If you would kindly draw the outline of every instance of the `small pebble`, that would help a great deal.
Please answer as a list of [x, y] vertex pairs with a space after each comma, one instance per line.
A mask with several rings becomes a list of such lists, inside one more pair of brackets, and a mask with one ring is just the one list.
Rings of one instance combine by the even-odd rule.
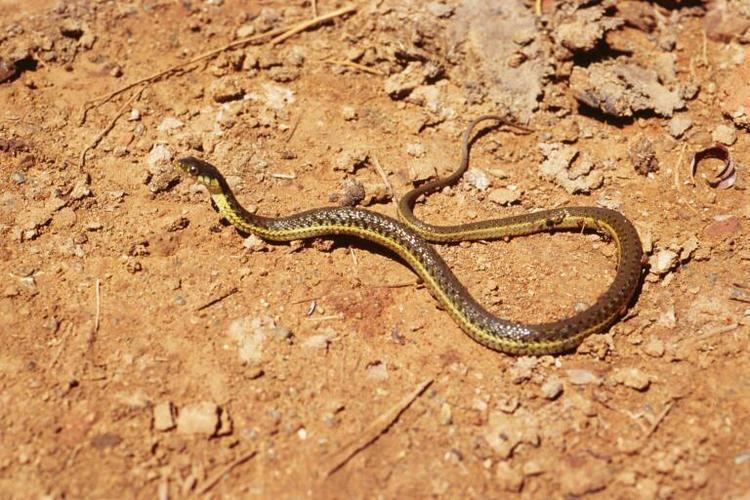
[[387, 367], [385, 363], [381, 361], [375, 361], [367, 365], [367, 378], [371, 380], [381, 381], [388, 379], [388, 374]]
[[651, 381], [649, 376], [641, 371], [637, 368], [623, 368], [616, 371], [613, 376], [614, 381], [627, 387], [640, 391], [645, 391], [650, 385]]
[[665, 346], [664, 342], [660, 339], [656, 338], [651, 338], [643, 347], [644, 352], [649, 356], [657, 358], [663, 356], [665, 352]]
[[491, 183], [489, 176], [483, 170], [472, 168], [467, 171], [464, 175], [464, 180], [470, 185], [480, 191], [484, 191], [487, 190]]
[[241, 39], [255, 34], [255, 28], [254, 24], [250, 23], [246, 23], [239, 27], [236, 31], [236, 38]]
[[252, 252], [257, 252], [264, 251], [268, 248], [268, 244], [264, 240], [257, 236], [252, 234], [243, 240], [243, 247]]
[[11, 176], [11, 180], [15, 183], [19, 185], [24, 183], [26, 179], [25, 173], [21, 171], [17, 171], [12, 173]]
[[549, 400], [553, 400], [562, 394], [563, 390], [563, 384], [561, 380], [556, 377], [551, 378], [542, 385], [541, 389], [543, 397]]
[[184, 123], [180, 120], [174, 117], [166, 117], [161, 122], [158, 127], [158, 131], [162, 132], [175, 130], [183, 127]]
[[578, 385], [595, 384], [597, 385], [601, 383], [601, 379], [592, 372], [588, 370], [582, 369], [573, 368], [571, 369], [567, 369], [566, 372], [569, 382], [574, 385]]
[[717, 142], [730, 146], [734, 144], [737, 140], [737, 136], [736, 129], [732, 126], [724, 124], [720, 124], [713, 130], [712, 135], [712, 139]]
[[410, 143], [405, 145], [405, 151], [411, 156], [415, 158], [419, 158], [423, 157], [426, 153], [426, 147], [421, 143]]
[[528, 356], [524, 356], [517, 359], [514, 365], [510, 370], [510, 378], [512, 383], [519, 384], [530, 379], [534, 369], [538, 363], [538, 358]]
[[175, 410], [171, 402], [163, 402], [154, 406], [153, 411], [153, 425], [155, 430], [163, 432], [173, 429], [176, 425], [174, 416]]
[[428, 12], [432, 15], [439, 18], [447, 18], [451, 16], [454, 11], [453, 7], [441, 2], [433, 1], [435, 2], [429, 2], [425, 7]]
[[518, 492], [522, 489], [524, 481], [524, 474], [517, 468], [512, 467], [509, 462], [504, 461], [502, 462], [498, 462], [496, 466], [495, 477], [499, 487], [504, 490], [512, 492]]
[[662, 249], [649, 259], [650, 270], [652, 274], [663, 275], [673, 269], [678, 260], [678, 254], [672, 250]]
[[502, 206], [507, 206], [512, 205], [520, 201], [520, 194], [517, 190], [513, 190], [505, 188], [498, 188], [491, 191], [488, 196], [489, 201], [498, 204]]
[[449, 403], [445, 402], [441, 405], [440, 412], [440, 423], [443, 425], [450, 425], [452, 422], [452, 409]]
[[355, 108], [349, 105], [344, 105], [341, 109], [342, 116], [345, 121], [353, 121], [358, 118], [358, 114]]
[[208, 436], [213, 436], [219, 428], [219, 407], [213, 402], [205, 401], [188, 405], [180, 409], [177, 421], [177, 432], [184, 434], [200, 434]]
[[323, 334], [318, 334], [308, 337], [304, 340], [302, 344], [304, 348], [319, 349], [326, 349], [335, 336], [333, 336], [329, 333], [325, 333]]
[[677, 138], [681, 137], [688, 129], [692, 127], [694, 121], [687, 115], [676, 115], [670, 120], [668, 124], [668, 128], [669, 132], [672, 137]]

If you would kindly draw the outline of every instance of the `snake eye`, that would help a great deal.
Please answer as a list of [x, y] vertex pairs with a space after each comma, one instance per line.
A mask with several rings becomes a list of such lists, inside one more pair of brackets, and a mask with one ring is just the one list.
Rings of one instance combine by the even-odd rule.
[[193, 175], [197, 175], [198, 173], [198, 168], [194, 165], [190, 165], [189, 169], [189, 173]]

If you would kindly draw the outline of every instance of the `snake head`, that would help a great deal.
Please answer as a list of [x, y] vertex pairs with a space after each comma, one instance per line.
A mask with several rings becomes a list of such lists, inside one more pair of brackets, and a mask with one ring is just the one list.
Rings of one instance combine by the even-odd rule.
[[213, 165], [203, 160], [193, 157], [185, 157], [177, 160], [178, 167], [184, 172], [206, 186], [211, 194], [217, 194], [228, 189], [226, 181], [217, 168]]

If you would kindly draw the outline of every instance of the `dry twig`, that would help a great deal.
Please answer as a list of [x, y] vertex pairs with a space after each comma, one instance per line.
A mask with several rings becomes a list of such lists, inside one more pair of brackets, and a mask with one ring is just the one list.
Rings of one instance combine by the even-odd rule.
[[374, 154], [372, 155], [373, 165], [381, 178], [387, 190], [388, 196], [395, 202], [393, 198], [394, 193], [393, 188], [389, 181], [385, 172], [377, 157]]
[[387, 432], [390, 428], [403, 413], [432, 383], [434, 379], [427, 379], [418, 385], [417, 388], [388, 410], [377, 418], [352, 442], [334, 454], [333, 458], [329, 463], [325, 476], [328, 477], [337, 471], [345, 465], [357, 454], [373, 443], [382, 435]]
[[222, 292], [216, 297], [211, 299], [200, 306], [196, 307], [195, 311], [200, 311], [214, 305], [239, 291], [238, 287], [232, 287]]
[[101, 141], [114, 127], [118, 119], [125, 113], [132, 103], [140, 97], [145, 88], [145, 86], [134, 93], [118, 111], [109, 123], [82, 152], [79, 159], [79, 165], [82, 169], [85, 165], [87, 152], [96, 148]]
[[220, 471], [216, 473], [210, 478], [207, 481], [203, 486], [196, 491], [196, 494], [200, 496], [206, 493], [218, 483], [222, 478], [236, 467], [246, 462], [252, 458], [257, 454], [257, 450], [250, 450], [250, 451], [242, 455], [227, 465]]
[[360, 64], [356, 63], [352, 61], [331, 59], [326, 59], [322, 61], [322, 62], [334, 65], [350, 67], [373, 75], [380, 76], [385, 76], [384, 73], [379, 70]]
[[80, 119], [78, 125], [84, 125], [88, 111], [109, 101], [120, 94], [139, 85], [153, 82], [162, 78], [181, 71], [187, 71], [185, 68], [226, 51], [260, 41], [270, 37], [275, 37], [268, 43], [275, 45], [298, 33], [317, 25], [335, 18], [355, 12], [358, 8], [352, 4], [323, 15], [293, 25], [275, 29], [261, 34], [245, 37], [199, 55], [187, 61], [182, 62], [148, 76], [127, 84], [105, 95], [100, 96], [84, 103]]

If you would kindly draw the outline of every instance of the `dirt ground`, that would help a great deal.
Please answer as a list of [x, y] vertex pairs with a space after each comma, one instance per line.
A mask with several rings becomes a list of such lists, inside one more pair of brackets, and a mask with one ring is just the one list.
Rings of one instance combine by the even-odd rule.
[[[590, 2], [534, 1], [359, 1], [352, 3], [320, 1], [158, 0], [52, 2], [0, 0], [0, 408], [0, 498], [214, 497], [329, 498], [493, 497], [746, 498], [750, 495], [750, 267], [748, 173], [750, 162], [750, 9], [744, 1]], [[472, 170], [460, 183], [418, 204], [419, 215], [433, 222], [456, 223], [567, 205], [599, 205], [619, 209], [637, 226], [649, 259], [641, 290], [625, 319], [568, 355], [516, 358], [489, 350], [467, 338], [404, 264], [372, 245], [345, 239], [272, 245], [236, 232], [212, 210], [205, 189], [178, 175], [172, 160], [189, 153], [217, 164], [248, 208], [269, 216], [351, 202], [395, 217], [394, 202], [417, 181], [455, 169], [461, 134], [469, 120], [487, 112], [504, 114], [534, 129], [531, 134], [491, 127], [472, 145]], [[545, 234], [509, 240], [437, 247], [473, 295], [499, 316], [527, 323], [558, 320], [594, 302], [616, 274], [616, 247], [595, 235]], [[700, 161], [691, 177], [693, 153], [716, 142], [726, 143], [737, 172], [716, 189], [707, 184], [719, 160]], [[317, 15], [331, 18], [279, 40], [274, 37]]]

